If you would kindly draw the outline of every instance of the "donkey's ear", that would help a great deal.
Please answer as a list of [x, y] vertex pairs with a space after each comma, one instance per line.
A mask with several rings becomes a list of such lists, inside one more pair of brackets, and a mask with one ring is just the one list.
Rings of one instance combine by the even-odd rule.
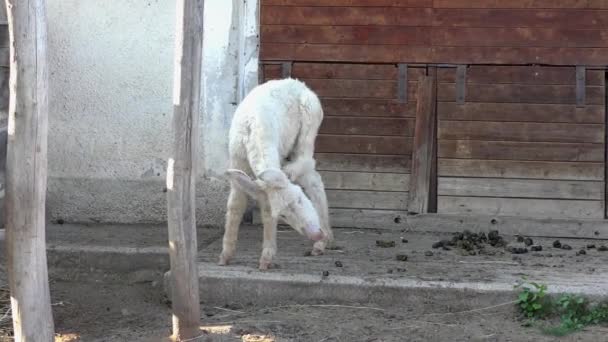
[[272, 188], [286, 188], [290, 182], [286, 174], [282, 171], [278, 169], [270, 168], [263, 171], [257, 176], [259, 180], [263, 182], [267, 187]]
[[257, 198], [262, 192], [261, 187], [254, 181], [244, 172], [240, 170], [234, 169], [228, 169], [225, 174], [227, 178], [231, 181], [231, 183], [246, 193], [253, 198]]

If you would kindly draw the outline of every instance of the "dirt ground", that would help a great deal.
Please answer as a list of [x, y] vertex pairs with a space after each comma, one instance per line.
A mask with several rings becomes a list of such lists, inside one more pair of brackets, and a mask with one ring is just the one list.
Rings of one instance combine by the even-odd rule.
[[[304, 304], [282, 303], [267, 307], [246, 303], [202, 304], [201, 341], [483, 341], [556, 341], [554, 337], [543, 335], [537, 327], [524, 327], [513, 303], [490, 307], [456, 307], [440, 298], [425, 298], [424, 305], [412, 307], [378, 306], [368, 303], [352, 303], [312, 302]], [[466, 255], [457, 249], [432, 248], [433, 243], [450, 236], [445, 235], [371, 231], [341, 230], [337, 232], [340, 248], [320, 257], [304, 256], [310, 244], [290, 232], [279, 233], [278, 268], [268, 272], [292, 270], [296, 272], [330, 270], [330, 277], [335, 274], [375, 277], [396, 277], [409, 276], [421, 279], [457, 281], [464, 279], [478, 281], [495, 279], [506, 273], [517, 275], [534, 271], [538, 274], [555, 270], [603, 284], [608, 253], [589, 248], [585, 255], [576, 255], [578, 251], [595, 242], [581, 240], [561, 241], [572, 245], [572, 250], [552, 248], [552, 239], [535, 239], [535, 243], [544, 245], [543, 251], [516, 255], [496, 249], [494, 255]], [[56, 268], [50, 267], [51, 290], [57, 341], [140, 341], [144, 342], [167, 341], [171, 324], [170, 305], [162, 289], [162, 273], [142, 276]], [[142, 246], [161, 245], [167, 240], [161, 233], [139, 234], [117, 226], [117, 230], [107, 229], [88, 232], [90, 243], [104, 241], [110, 245], [129, 243], [121, 234], [138, 237], [137, 244]], [[260, 230], [244, 228], [239, 245], [239, 254], [232, 267], [256, 269], [261, 234]], [[594, 327], [558, 340], [563, 341], [606, 341], [607, 327]], [[218, 232], [202, 231], [206, 247], [200, 256], [201, 261], [215, 261], [218, 251]], [[69, 241], [69, 233], [61, 234], [61, 242]], [[395, 258], [401, 254], [409, 256], [405, 262]], [[396, 242], [394, 247], [381, 245], [391, 241]], [[0, 341], [11, 341], [10, 337], [2, 336]], [[84, 242], [74, 235], [74, 242]], [[0, 312], [0, 318], [5, 312], [5, 305]], [[596, 242], [597, 248], [605, 242]], [[105, 239], [95, 235], [104, 234]]]
[[[344, 306], [332, 307], [332, 303], [301, 305], [279, 305], [272, 307], [258, 307], [232, 303], [221, 307], [203, 306], [202, 341], [556, 341], [553, 337], [543, 336], [537, 329], [523, 327], [512, 305], [471, 312], [451, 313], [451, 308], [430, 300], [424, 308], [378, 308], [372, 305], [355, 304], [351, 307]], [[167, 301], [157, 283], [131, 284], [115, 280], [105, 281], [92, 280], [85, 282], [53, 281], [52, 286], [56, 330], [59, 334], [58, 341], [165, 341], [170, 332], [170, 312]], [[560, 339], [560, 341], [604, 341], [608, 328], [597, 327]]]

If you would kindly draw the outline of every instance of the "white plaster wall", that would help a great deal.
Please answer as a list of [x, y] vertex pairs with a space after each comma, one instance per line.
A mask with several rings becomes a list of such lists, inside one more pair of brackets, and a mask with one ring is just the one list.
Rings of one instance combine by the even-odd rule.
[[[175, 2], [166, 0], [128, 0], [114, 1], [88, 0], [48, 0], [50, 82], [49, 153], [49, 186], [47, 205], [50, 218], [69, 221], [142, 222], [165, 222], [166, 208], [164, 189], [166, 162], [170, 152]], [[203, 85], [205, 90], [202, 100], [199, 180], [197, 186], [197, 214], [199, 223], [222, 225], [228, 185], [218, 177], [226, 168], [227, 132], [236, 103], [239, 80], [239, 26], [238, 13], [242, 0], [206, 0]]]

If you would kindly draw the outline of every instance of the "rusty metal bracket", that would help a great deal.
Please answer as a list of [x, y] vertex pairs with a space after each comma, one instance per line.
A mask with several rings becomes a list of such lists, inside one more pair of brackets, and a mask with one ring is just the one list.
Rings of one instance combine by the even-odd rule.
[[465, 100], [466, 92], [466, 76], [467, 66], [465, 65], [458, 65], [456, 68], [456, 102], [459, 104], [464, 104]]
[[586, 66], [576, 66], [576, 107], [584, 107], [586, 103]]
[[293, 62], [289, 61], [290, 62], [283, 62], [281, 63], [282, 67], [282, 78], [287, 78], [291, 77], [292, 73], [292, 68]]
[[408, 64], [400, 63], [398, 66], [398, 92], [397, 96], [399, 103], [408, 103]]

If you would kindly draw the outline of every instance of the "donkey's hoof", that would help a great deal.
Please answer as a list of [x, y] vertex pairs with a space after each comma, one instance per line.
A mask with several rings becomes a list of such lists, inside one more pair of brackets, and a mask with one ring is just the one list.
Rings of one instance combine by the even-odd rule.
[[231, 259], [231, 257], [224, 256], [223, 254], [221, 255], [220, 255], [218, 263], [219, 266], [225, 266], [229, 264]]

